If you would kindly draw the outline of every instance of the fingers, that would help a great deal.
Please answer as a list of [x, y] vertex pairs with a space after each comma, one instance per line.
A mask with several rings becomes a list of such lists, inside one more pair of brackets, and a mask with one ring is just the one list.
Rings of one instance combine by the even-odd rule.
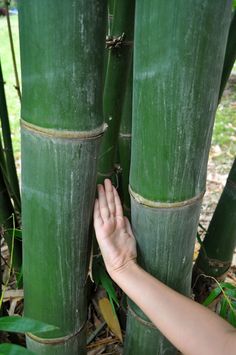
[[123, 216], [123, 210], [119, 196], [115, 188], [113, 186], [113, 190], [115, 205], [115, 210], [116, 216], [124, 217]]
[[94, 209], [94, 226], [101, 226], [103, 224], [103, 220], [102, 220], [100, 212], [99, 203], [97, 199], [95, 200]]
[[108, 220], [111, 215], [118, 217], [123, 217], [123, 210], [119, 196], [116, 190], [109, 179], [105, 179], [104, 183], [105, 187], [105, 191], [103, 185], [98, 185], [98, 195], [101, 218], [106, 220], [107, 218]]
[[109, 179], [105, 179], [104, 183], [105, 187], [105, 191], [108, 205], [109, 210], [111, 215], [115, 216], [116, 208], [115, 204], [115, 200], [113, 191], [113, 187], [111, 181]]
[[110, 217], [110, 213], [104, 188], [103, 186], [99, 184], [98, 187], [98, 196], [100, 212], [102, 219], [105, 220], [109, 218]]

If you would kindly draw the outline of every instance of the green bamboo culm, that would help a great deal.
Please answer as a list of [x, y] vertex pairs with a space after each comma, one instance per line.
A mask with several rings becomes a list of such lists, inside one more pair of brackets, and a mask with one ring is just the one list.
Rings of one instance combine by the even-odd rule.
[[10, 185], [7, 174], [6, 163], [1, 140], [0, 136], [0, 227], [3, 236], [7, 244], [9, 251], [9, 253], [13, 253], [12, 265], [14, 269], [16, 275], [21, 272], [22, 264], [22, 241], [16, 238], [14, 240], [14, 245], [12, 251], [12, 234], [13, 236], [12, 229], [15, 227], [19, 227], [18, 222], [17, 224], [17, 219], [14, 208], [12, 204], [11, 198], [9, 194], [10, 189], [9, 185]]
[[129, 184], [129, 179], [131, 156], [131, 147], [132, 125], [132, 97], [133, 89], [132, 91], [133, 83], [133, 66], [131, 62], [129, 72], [128, 83], [126, 89], [124, 103], [122, 111], [121, 123], [120, 127], [119, 138], [119, 145], [118, 143], [119, 151], [119, 159], [121, 171], [121, 179], [120, 177], [121, 184], [120, 188], [122, 199], [124, 211], [125, 215], [130, 219], [131, 211], [130, 205]]
[[0, 61], [0, 117], [2, 132], [4, 151], [5, 158], [6, 164], [6, 169], [8, 177], [10, 190], [9, 192], [14, 202], [14, 208], [19, 214], [21, 210], [21, 202], [19, 184], [16, 169], [14, 157], [12, 144], [11, 137], [11, 133], [8, 113], [5, 93], [4, 86], [4, 82], [2, 70]]
[[194, 272], [195, 276], [202, 274], [208, 275], [216, 278], [223, 279], [231, 264], [236, 243], [236, 166], [236, 160], [235, 158], [225, 186], [214, 213], [205, 237], [201, 247], [200, 252], [194, 266]]
[[[218, 100], [219, 89], [231, 13], [231, 1], [211, 0], [173, 2], [161, 0], [148, 0], [143, 2], [137, 0], [135, 14], [134, 70], [133, 97], [132, 141], [130, 184], [132, 224], [138, 247], [138, 261], [143, 268], [163, 282], [179, 292], [190, 296], [192, 260], [201, 202], [205, 189], [206, 171], [214, 118]], [[176, 350], [153, 325], [136, 305], [129, 301], [129, 307], [124, 354], [177, 354]]]
[[[227, 271], [231, 265], [236, 239], [235, 215], [236, 203], [236, 193], [234, 184], [236, 183], [236, 162], [235, 160], [230, 171], [227, 182], [209, 225], [206, 235], [200, 249], [199, 254], [194, 266], [193, 273], [192, 282], [194, 289], [195, 297], [201, 301], [199, 292], [202, 288], [204, 283], [208, 283], [209, 279], [202, 278], [200, 275], [208, 275], [220, 279], [224, 279]], [[219, 102], [221, 98], [235, 61], [236, 53], [236, 10], [234, 10], [230, 26], [227, 42], [223, 68], [219, 93]]]
[[48, 1], [34, 1], [26, 0], [20, 3], [20, 37], [22, 80], [22, 112], [22, 216], [24, 247], [24, 262], [23, 266], [24, 278], [25, 316], [58, 326], [58, 331], [39, 334], [27, 334], [27, 345], [34, 353], [47, 355], [86, 354], [87, 286], [86, 288], [90, 250], [89, 226], [91, 221], [96, 185], [97, 163], [100, 142], [104, 130], [102, 104], [104, 53], [106, 18], [106, 2], [101, 0], [82, 0], [60, 3], [56, 0]]
[[220, 88], [219, 93], [219, 102], [221, 98], [228, 79], [230, 75], [232, 69], [235, 62], [236, 56], [236, 10], [234, 10], [233, 14], [229, 31], [226, 49], [224, 63], [222, 75]]
[[[128, 77], [129, 67], [133, 45], [134, 17], [134, 0], [115, 0], [113, 7], [113, 18], [111, 32], [107, 37], [106, 45], [109, 52], [108, 59], [103, 98], [104, 110], [104, 119], [108, 126], [103, 138], [99, 160], [98, 171], [98, 182], [102, 182], [106, 178], [114, 179], [114, 163], [118, 140], [122, 109], [125, 95], [125, 90]], [[113, 6], [111, 2], [109, 6]]]

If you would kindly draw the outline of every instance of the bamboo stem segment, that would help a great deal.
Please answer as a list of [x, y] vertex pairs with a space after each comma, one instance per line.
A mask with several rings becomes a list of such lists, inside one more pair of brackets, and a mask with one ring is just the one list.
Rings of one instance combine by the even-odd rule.
[[20, 84], [17, 67], [14, 46], [12, 33], [11, 26], [9, 11], [9, 1], [7, 0], [5, 0], [5, 4], [7, 21], [9, 38], [11, 50], [13, 65], [15, 77], [16, 83], [15, 88], [17, 91], [20, 100], [21, 102], [21, 95]]
[[[137, 240], [139, 264], [152, 275], [179, 292], [190, 296], [193, 250], [200, 211], [201, 199], [205, 188], [207, 163], [217, 102], [231, 11], [231, 2], [218, 0], [213, 2], [209, 0], [193, 1], [178, 1], [174, 3], [161, 0], [149, 0], [136, 3], [134, 55], [132, 142], [130, 185], [132, 191], [131, 200], [132, 227]], [[177, 350], [153, 326], [144, 314], [136, 305], [130, 301], [124, 355], [161, 354], [176, 354]]]
[[195, 276], [202, 274], [204, 274], [218, 278], [222, 278], [228, 270], [231, 264], [236, 243], [236, 223], [235, 225], [236, 217], [236, 159], [235, 159], [229, 174], [226, 184], [216, 208], [200, 250], [198, 257], [194, 266], [194, 272]]
[[221, 79], [221, 83], [219, 93], [219, 102], [221, 98], [228, 79], [230, 75], [232, 69], [236, 58], [236, 9], [235, 9], [233, 14], [229, 31], [226, 49], [224, 63], [222, 75]]
[[114, 6], [110, 3], [110, 8], [113, 8], [114, 13], [110, 35], [107, 36], [106, 45], [108, 52], [109, 50], [103, 98], [104, 110], [104, 119], [108, 126], [107, 130], [102, 141], [101, 152], [99, 159], [98, 174], [99, 182], [104, 180], [105, 176], [111, 178], [114, 174], [115, 152], [116, 154], [122, 110], [125, 94], [125, 90], [129, 71], [129, 67], [133, 45], [134, 17], [134, 0], [119, 0], [114, 2]]
[[131, 63], [129, 70], [128, 83], [126, 89], [122, 113], [120, 129], [119, 138], [119, 156], [121, 171], [121, 188], [120, 188], [123, 204], [125, 215], [130, 219], [131, 215], [131, 211], [129, 191], [129, 176], [130, 172], [131, 152], [132, 123], [132, 110], [133, 78], [133, 64]]
[[16, 169], [11, 138], [11, 133], [8, 113], [6, 99], [5, 95], [3, 75], [1, 66], [0, 62], [0, 116], [2, 131], [3, 140], [5, 157], [6, 163], [6, 168], [9, 181], [9, 186], [10, 190], [9, 192], [14, 202], [14, 207], [18, 214], [21, 210], [21, 202], [19, 184]]
[[20, 30], [22, 71], [22, 216], [24, 247], [24, 269], [25, 315], [59, 327], [56, 331], [26, 336], [28, 347], [37, 354], [51, 355], [86, 354], [86, 340], [85, 325], [87, 317], [87, 278], [91, 244], [89, 230], [94, 202], [99, 148], [104, 129], [102, 105], [102, 79], [104, 52], [106, 17], [106, 2], [99, 0], [83, 0], [68, 2], [61, 2], [59, 7], [57, 1], [37, 1], [25, 0], [20, 7]]

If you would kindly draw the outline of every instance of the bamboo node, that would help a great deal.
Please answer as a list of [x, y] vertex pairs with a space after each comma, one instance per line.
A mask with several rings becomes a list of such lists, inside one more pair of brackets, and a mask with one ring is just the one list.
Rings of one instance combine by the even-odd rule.
[[33, 340], [33, 341], [46, 345], [54, 345], [63, 344], [67, 342], [73, 338], [78, 336], [79, 334], [83, 329], [86, 324], [86, 321], [84, 321], [84, 322], [82, 325], [75, 333], [67, 335], [63, 337], [55, 338], [42, 338], [35, 335], [31, 333], [26, 333], [26, 336]]
[[204, 256], [202, 253], [202, 255], [205, 261], [207, 261], [208, 265], [213, 268], [221, 269], [225, 269], [225, 268], [229, 269], [231, 265], [232, 261], [231, 260], [225, 261], [208, 257], [204, 252]]
[[120, 131], [119, 136], [122, 138], [128, 138], [126, 139], [132, 138], [132, 134], [130, 133], [121, 133]]
[[49, 128], [41, 127], [25, 121], [25, 120], [21, 119], [21, 128], [28, 131], [44, 136], [61, 139], [73, 139], [84, 140], [95, 139], [99, 137], [104, 133], [108, 126], [105, 122], [101, 126], [94, 129], [90, 131], [79, 131], [61, 130]]
[[148, 200], [132, 190], [131, 186], [129, 184], [129, 192], [131, 197], [138, 203], [143, 205], [147, 207], [154, 208], [167, 209], [171, 209], [180, 208], [191, 205], [194, 205], [200, 202], [204, 196], [205, 190], [203, 191], [198, 195], [194, 196], [194, 197], [187, 200], [180, 201], [176, 202], [164, 202]]
[[119, 36], [112, 36], [110, 35], [106, 36], [106, 46], [105, 48], [110, 50], [111, 49], [116, 49], [120, 48], [125, 45], [125, 46], [129, 46], [133, 44], [133, 42], [131, 41], [125, 41], [125, 34], [124, 32]]
[[131, 305], [128, 305], [128, 309], [132, 316], [140, 323], [144, 325], [149, 328], [156, 329], [157, 329], [155, 325], [152, 322], [148, 321], [147, 321], [143, 319], [138, 315], [137, 314], [130, 306]]

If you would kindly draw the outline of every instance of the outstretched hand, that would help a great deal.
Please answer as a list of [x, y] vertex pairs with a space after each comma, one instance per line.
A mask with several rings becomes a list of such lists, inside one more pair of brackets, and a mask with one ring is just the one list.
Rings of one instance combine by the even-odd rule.
[[98, 199], [96, 199], [94, 209], [94, 226], [97, 239], [105, 264], [108, 272], [113, 279], [115, 275], [125, 268], [131, 261], [135, 262], [137, 257], [136, 246], [136, 242], [132, 232], [130, 224], [127, 218], [123, 216], [123, 211], [119, 196], [116, 190], [112, 185], [110, 180], [106, 179], [104, 185], [98, 185]]

